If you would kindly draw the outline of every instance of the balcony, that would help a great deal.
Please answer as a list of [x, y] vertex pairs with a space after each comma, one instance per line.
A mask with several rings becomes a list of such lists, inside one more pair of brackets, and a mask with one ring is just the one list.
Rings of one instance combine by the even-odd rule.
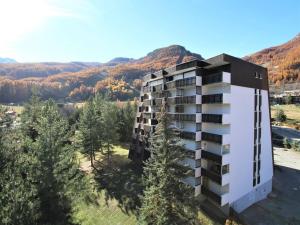
[[181, 88], [191, 86], [195, 86], [196, 84], [196, 77], [190, 77], [188, 78], [177, 80], [170, 82], [166, 83], [166, 87], [164, 87], [168, 90], [177, 88]]
[[162, 99], [152, 99], [151, 102], [151, 106], [161, 106], [163, 101]]
[[222, 156], [220, 155], [218, 155], [208, 151], [202, 150], [201, 153], [201, 158], [211, 160], [219, 164], [222, 164]]
[[201, 193], [221, 206], [223, 206], [229, 202], [229, 194], [227, 190], [227, 192], [223, 192], [221, 191], [217, 193], [213, 191], [206, 187], [206, 185], [201, 185]]
[[222, 144], [222, 135], [215, 134], [204, 132], [202, 132], [202, 140], [213, 142], [220, 144]]
[[218, 94], [204, 95], [202, 97], [202, 104], [225, 104], [230, 103], [230, 94], [224, 93], [220, 94]]
[[202, 84], [204, 85], [218, 83], [230, 83], [231, 81], [230, 77], [230, 73], [226, 72], [220, 72], [216, 73], [203, 76], [202, 80]]
[[179, 121], [187, 121], [196, 122], [196, 115], [194, 114], [169, 114], [172, 120]]
[[202, 122], [211, 123], [230, 124], [229, 123], [229, 115], [219, 114], [202, 114]]
[[183, 182], [191, 186], [195, 187], [201, 184], [201, 178], [199, 177], [190, 177], [183, 179]]
[[147, 99], [149, 100], [144, 100], [143, 105], [144, 106], [150, 106], [151, 104], [151, 100]]
[[180, 138], [185, 139], [191, 140], [195, 140], [196, 136], [196, 133], [195, 132], [181, 131], [180, 134]]
[[222, 201], [222, 200], [221, 196], [209, 190], [209, 189], [202, 185], [201, 188], [201, 190], [202, 194], [206, 195], [208, 197], [220, 205], [221, 205]]
[[222, 183], [222, 177], [221, 175], [205, 169], [203, 168], [201, 168], [201, 175], [206, 177], [217, 183], [221, 185]]
[[196, 104], [196, 96], [194, 95], [192, 96], [179, 96], [171, 98], [168, 98], [167, 100], [169, 104]]

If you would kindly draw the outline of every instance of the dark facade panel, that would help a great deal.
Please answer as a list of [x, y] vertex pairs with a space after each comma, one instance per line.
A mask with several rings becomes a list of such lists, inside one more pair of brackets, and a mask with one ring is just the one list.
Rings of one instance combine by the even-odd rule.
[[205, 61], [211, 64], [219, 64], [223, 62], [227, 62], [230, 63], [230, 69], [231, 77], [231, 84], [234, 85], [259, 89], [268, 90], [268, 80], [267, 69], [263, 67], [246, 61], [226, 54], [222, 54], [215, 57], [211, 58]]

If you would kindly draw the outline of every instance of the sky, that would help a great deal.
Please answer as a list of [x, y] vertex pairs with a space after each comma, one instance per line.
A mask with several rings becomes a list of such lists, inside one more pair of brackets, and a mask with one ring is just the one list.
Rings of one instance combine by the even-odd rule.
[[178, 44], [193, 52], [201, 54], [205, 59], [221, 53], [227, 53], [238, 57], [242, 57], [262, 49], [283, 43], [300, 33], [300, 1], [294, 0], [198, 0], [65, 0], [0, 0], [0, 57], [8, 57], [13, 58], [20, 62], [48, 62], [52, 61], [61, 62], [75, 61], [106, 62], [116, 57], [139, 58], [156, 49], [174, 44]]

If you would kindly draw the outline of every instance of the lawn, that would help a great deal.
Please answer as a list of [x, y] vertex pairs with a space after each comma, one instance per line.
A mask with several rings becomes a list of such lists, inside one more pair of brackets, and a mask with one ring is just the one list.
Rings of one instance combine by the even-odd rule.
[[287, 119], [285, 122], [281, 123], [280, 124], [280, 125], [289, 127], [294, 128], [299, 130], [300, 128], [300, 106], [291, 104], [292, 105], [276, 105], [271, 107], [271, 114], [272, 118], [275, 118], [275, 114], [277, 109], [282, 109], [287, 117]]
[[[81, 154], [77, 154], [80, 161], [81, 167], [86, 173], [90, 180], [91, 189], [94, 190], [94, 196], [97, 196], [95, 200], [96, 204], [92, 203], [82, 202], [78, 205], [78, 209], [73, 218], [75, 224], [88, 225], [131, 225], [136, 224], [136, 213], [140, 203], [138, 196], [141, 191], [141, 174], [139, 170], [135, 168], [131, 161], [127, 159], [128, 151], [126, 148], [119, 146], [114, 146], [114, 151], [112, 159], [112, 164], [111, 168], [106, 168], [94, 173], [90, 173], [89, 160]], [[99, 154], [97, 159], [102, 160]]]
[[10, 110], [14, 110], [19, 116], [21, 114], [24, 108], [23, 106], [14, 106], [16, 105], [13, 106], [9, 105], [1, 104], [1, 106], [6, 108]]
[[[109, 168], [105, 168], [98, 172], [93, 172], [88, 159], [82, 154], [78, 153], [78, 158], [82, 169], [90, 179], [89, 185], [97, 198], [92, 200], [97, 203], [92, 203], [82, 202], [77, 206], [78, 210], [73, 216], [74, 224], [89, 225], [132, 225], [137, 223], [136, 219], [137, 211], [140, 205], [139, 195], [142, 193], [141, 179], [142, 171], [128, 159], [128, 146], [119, 146], [114, 146], [112, 161], [112, 166]], [[198, 216], [199, 222], [203, 225], [215, 225], [219, 224], [208, 217], [201, 211], [199, 211]], [[103, 160], [101, 155], [97, 155], [96, 159], [100, 161]]]
[[300, 106], [294, 105], [274, 105], [276, 106], [272, 106], [271, 109], [272, 118], [274, 118], [275, 113], [277, 108], [283, 109], [285, 113], [287, 116], [287, 118], [292, 120], [299, 121], [300, 123]]

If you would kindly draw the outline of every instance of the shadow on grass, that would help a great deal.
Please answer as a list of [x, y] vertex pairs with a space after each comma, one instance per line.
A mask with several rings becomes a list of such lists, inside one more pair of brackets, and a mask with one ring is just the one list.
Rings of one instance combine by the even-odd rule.
[[95, 172], [95, 176], [96, 186], [99, 191], [104, 190], [105, 192], [105, 198], [106, 202], [114, 199], [118, 201], [118, 205], [124, 213], [128, 214], [131, 213], [136, 214], [137, 210], [140, 206], [140, 201], [139, 196], [142, 192], [142, 184], [141, 180], [142, 172], [141, 168], [136, 165], [127, 159], [127, 157], [123, 155], [114, 154], [112, 157], [112, 163], [110, 166], [106, 165], [99, 171]]

